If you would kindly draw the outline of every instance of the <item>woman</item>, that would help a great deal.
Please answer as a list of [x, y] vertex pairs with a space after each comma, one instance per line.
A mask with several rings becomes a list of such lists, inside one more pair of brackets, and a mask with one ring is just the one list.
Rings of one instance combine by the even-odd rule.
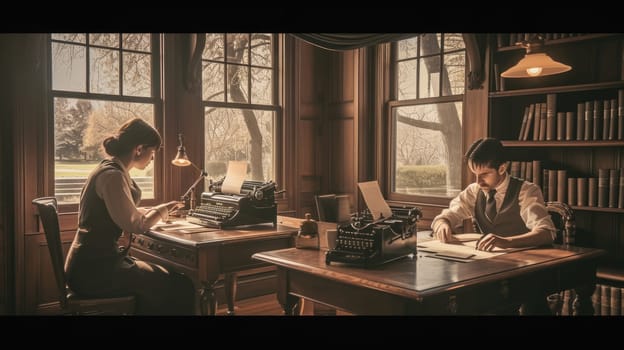
[[141, 198], [141, 190], [128, 174], [132, 168], [145, 169], [153, 159], [154, 153], [161, 147], [161, 138], [157, 130], [140, 118], [127, 121], [116, 134], [103, 140], [103, 148], [110, 157], [103, 160], [90, 174], [82, 190], [79, 205], [79, 222], [78, 229], [65, 263], [65, 269], [69, 287], [78, 294], [91, 297], [107, 297], [134, 294], [137, 301], [136, 310], [137, 314], [165, 315], [163, 314], [193, 314], [195, 297], [193, 284], [187, 277], [168, 270], [158, 265], [126, 257], [126, 249], [120, 249], [117, 242], [123, 231], [130, 233], [142, 233], [161, 220], [168, 221], [168, 211], [182, 206], [179, 202], [173, 201], [155, 206], [148, 210], [137, 207]]

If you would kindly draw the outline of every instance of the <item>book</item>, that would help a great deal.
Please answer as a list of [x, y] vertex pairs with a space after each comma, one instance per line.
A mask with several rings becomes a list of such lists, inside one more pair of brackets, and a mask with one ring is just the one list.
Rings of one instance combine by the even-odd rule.
[[608, 192], [609, 190], [608, 199], [608, 208], [617, 208], [618, 204], [619, 183], [621, 174], [620, 173], [620, 169], [609, 169], [609, 175]]
[[597, 207], [598, 201], [597, 203], [598, 183], [598, 178], [594, 177], [590, 177], [589, 179], [588, 177], [588, 201], [587, 205], [591, 207]]
[[585, 103], [584, 118], [584, 140], [587, 141], [592, 139], [593, 135], [593, 103], [590, 101], [586, 101]]
[[615, 140], [617, 135], [616, 133], [617, 131], [618, 126], [617, 119], [617, 100], [615, 99], [611, 99], [610, 104], [610, 116], [609, 133], [608, 140]]
[[539, 140], [546, 140], [546, 127], [547, 121], [546, 123], [547, 118], [546, 105], [545, 103], [541, 103], [540, 108], [540, 117], [539, 136]]
[[588, 178], [578, 178], [577, 181], [577, 206], [587, 206], [588, 204]]
[[575, 138], [575, 133], [576, 119], [575, 112], [571, 111], [569, 112], [565, 112], [566, 117], [565, 118], [565, 140], [574, 140]]
[[549, 169], [548, 172], [548, 195], [549, 201], [553, 201], [557, 200], [558, 196], [557, 197], [558, 189], [558, 178], [557, 176], [558, 170], [553, 169]]
[[534, 106], [534, 117], [533, 140], [535, 141], [539, 140], [540, 130], [541, 122], [540, 124], [541, 117], [540, 119], [541, 113], [541, 103], [535, 103]]
[[520, 174], [519, 178], [526, 180], [526, 162], [522, 161], [520, 161]]
[[618, 92], [618, 123], [617, 121], [618, 127], [618, 134], [617, 139], [620, 140], [624, 140], [624, 89], [619, 89]]
[[592, 118], [593, 126], [593, 131], [592, 140], [600, 140], [602, 135], [601, 133], [602, 121], [602, 112], [601, 101], [599, 100], [594, 100], [593, 111], [593, 120]]
[[527, 127], [528, 115], [529, 108], [527, 105], [524, 110], [523, 119], [522, 117], [520, 132], [519, 130], [518, 140], [523, 140], [524, 134]]
[[608, 206], [608, 202], [609, 188], [608, 189], [609, 181], [609, 169], [600, 168], [602, 169], [598, 169], [598, 191], [597, 206], [603, 208]]
[[526, 163], [525, 176], [525, 180], [530, 181], [528, 182], [533, 182], [533, 172], [532, 167], [533, 163], [532, 161], [528, 161], [524, 163]]
[[528, 107], [528, 114], [526, 127], [524, 131], [523, 138], [522, 140], [528, 140], [529, 133], [531, 129], [533, 122], [534, 118], [534, 114], [535, 104], [530, 104]]
[[601, 316], [609, 316], [610, 314], [610, 295], [611, 293], [610, 286], [606, 285], [602, 284], [604, 285], [601, 285]]
[[612, 286], [611, 289], [610, 310], [610, 315], [613, 316], [620, 316], [621, 314], [621, 293], [620, 289], [622, 288], [617, 288]]
[[539, 160], [533, 160], [532, 163], [532, 177], [533, 181], [537, 186], [541, 187], [541, 180], [542, 176], [541, 161]]
[[584, 116], [585, 104], [583, 103], [578, 103], [577, 106], [577, 111], [576, 116], [577, 120], [576, 127], [576, 140], [580, 141], [584, 139]]
[[610, 100], [607, 99], [603, 101], [603, 115], [602, 136], [602, 140], [608, 140], [609, 138], [610, 122], [610, 114], [611, 110], [610, 105]]
[[512, 161], [510, 167], [510, 172], [511, 176], [518, 178], [520, 178], [520, 162], [518, 161]]
[[546, 125], [547, 125], [546, 136], [546, 140], [556, 140], [556, 115], [557, 117], [556, 96], [558, 95], [550, 93], [552, 94], [547, 94], [546, 110], [546, 116], [547, 120]]

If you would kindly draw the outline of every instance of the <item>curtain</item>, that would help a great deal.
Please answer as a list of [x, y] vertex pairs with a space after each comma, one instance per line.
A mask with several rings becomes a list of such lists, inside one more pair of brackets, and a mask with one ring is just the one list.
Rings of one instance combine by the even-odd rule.
[[309, 43], [322, 48], [334, 51], [355, 49], [378, 44], [392, 41], [405, 39], [419, 35], [418, 33], [290, 33], [294, 36]]

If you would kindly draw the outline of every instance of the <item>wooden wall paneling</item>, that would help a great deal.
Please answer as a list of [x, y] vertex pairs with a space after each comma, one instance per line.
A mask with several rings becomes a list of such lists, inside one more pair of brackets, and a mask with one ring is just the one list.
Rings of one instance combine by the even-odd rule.
[[282, 213], [289, 212], [289, 215], [296, 215], [297, 192], [296, 181], [296, 163], [296, 118], [299, 108], [297, 103], [299, 94], [298, 83], [298, 68], [297, 41], [292, 35], [280, 35], [280, 40], [283, 41], [282, 50], [279, 63], [284, 67], [281, 71], [282, 75], [280, 81], [282, 84], [278, 92], [282, 103], [282, 120], [283, 124], [282, 137], [283, 143], [281, 149], [283, 160], [281, 166], [283, 183], [278, 185], [287, 191], [278, 200], [278, 212]]
[[[10, 185], [12, 181], [12, 167], [4, 166], [0, 170], [0, 315], [5, 315], [13, 312], [14, 277], [13, 268], [13, 239], [10, 233], [11, 222], [8, 203], [12, 203], [12, 194]], [[9, 73], [11, 61], [9, 60], [10, 55], [2, 55], [0, 58], [0, 76], [5, 77], [5, 81], [0, 87], [0, 115], [5, 116], [0, 119], [0, 164], [12, 164], [12, 158], [8, 151], [11, 147], [10, 143], [11, 137], [11, 118], [7, 118], [10, 114], [9, 104], [12, 99], [12, 78]], [[11, 46], [9, 35], [0, 35], [0, 51], [5, 52], [10, 52]]]
[[329, 125], [333, 125], [328, 144], [335, 148], [329, 152], [330, 158], [330, 172], [329, 177], [332, 182], [329, 193], [348, 194], [353, 198], [357, 190], [354, 179], [356, 179], [355, 156], [354, 158], [355, 148], [354, 121], [351, 119], [340, 119], [329, 121]]
[[327, 158], [323, 151], [325, 140], [322, 127], [323, 117], [325, 113], [325, 87], [327, 63], [327, 54], [323, 50], [299, 40], [296, 40], [296, 74], [300, 78], [296, 80], [297, 98], [295, 102], [297, 105], [295, 119], [296, 140], [294, 145], [296, 157], [295, 161], [297, 198], [295, 208], [298, 217], [302, 217], [307, 212], [313, 213], [313, 195], [323, 190], [322, 180], [324, 181]]
[[[203, 156], [204, 140], [203, 109], [201, 105], [201, 89], [195, 85], [191, 90], [187, 89], [183, 79], [188, 61], [188, 45], [190, 45], [190, 34], [164, 34], [162, 42], [164, 51], [162, 77], [163, 75], [163, 108], [164, 124], [163, 122], [165, 148], [163, 151], [164, 157], [163, 161], [167, 182], [165, 186], [168, 190], [164, 197], [169, 200], [179, 198], [199, 176], [198, 171], [192, 167], [178, 167], [171, 165], [170, 161], [176, 157], [178, 142], [178, 133], [183, 133], [185, 147], [191, 161], [199, 167], [203, 169], [204, 162]], [[200, 183], [195, 191], [197, 196], [203, 191], [203, 183]]]
[[28, 259], [25, 242], [25, 233], [35, 231], [36, 224], [32, 199], [50, 193], [49, 184], [50, 179], [43, 176], [44, 170], [50, 167], [50, 163], [45, 159], [48, 136], [47, 78], [47, 34], [16, 34], [11, 36], [12, 67], [11, 73], [14, 77], [11, 81], [14, 92], [9, 115], [12, 121], [12, 147], [19, 151], [14, 153], [12, 176], [14, 180], [13, 214], [15, 238], [15, 257], [16, 313], [20, 313], [31, 308], [32, 303], [27, 290], [33, 275], [26, 274], [33, 262]]

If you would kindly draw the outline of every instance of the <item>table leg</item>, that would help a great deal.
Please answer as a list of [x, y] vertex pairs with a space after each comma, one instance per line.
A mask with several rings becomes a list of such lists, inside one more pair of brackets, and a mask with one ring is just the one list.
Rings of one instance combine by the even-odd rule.
[[[202, 282], [203, 286], [200, 291], [200, 301], [201, 311], [200, 309], [202, 315], [209, 315], [214, 316], [216, 313], [217, 305], [217, 301], [214, 288], [216, 281]], [[210, 309], [208, 312], [208, 307]]]
[[293, 316], [294, 315], [299, 315], [300, 311], [301, 311], [299, 307], [301, 301], [300, 298], [292, 295], [288, 294], [285, 299], [285, 301], [281, 303], [285, 315]]
[[225, 284], [224, 286], [227, 303], [228, 306], [227, 315], [234, 315], [235, 311], [235, 302], [237, 287], [237, 277], [236, 273], [225, 273]]

